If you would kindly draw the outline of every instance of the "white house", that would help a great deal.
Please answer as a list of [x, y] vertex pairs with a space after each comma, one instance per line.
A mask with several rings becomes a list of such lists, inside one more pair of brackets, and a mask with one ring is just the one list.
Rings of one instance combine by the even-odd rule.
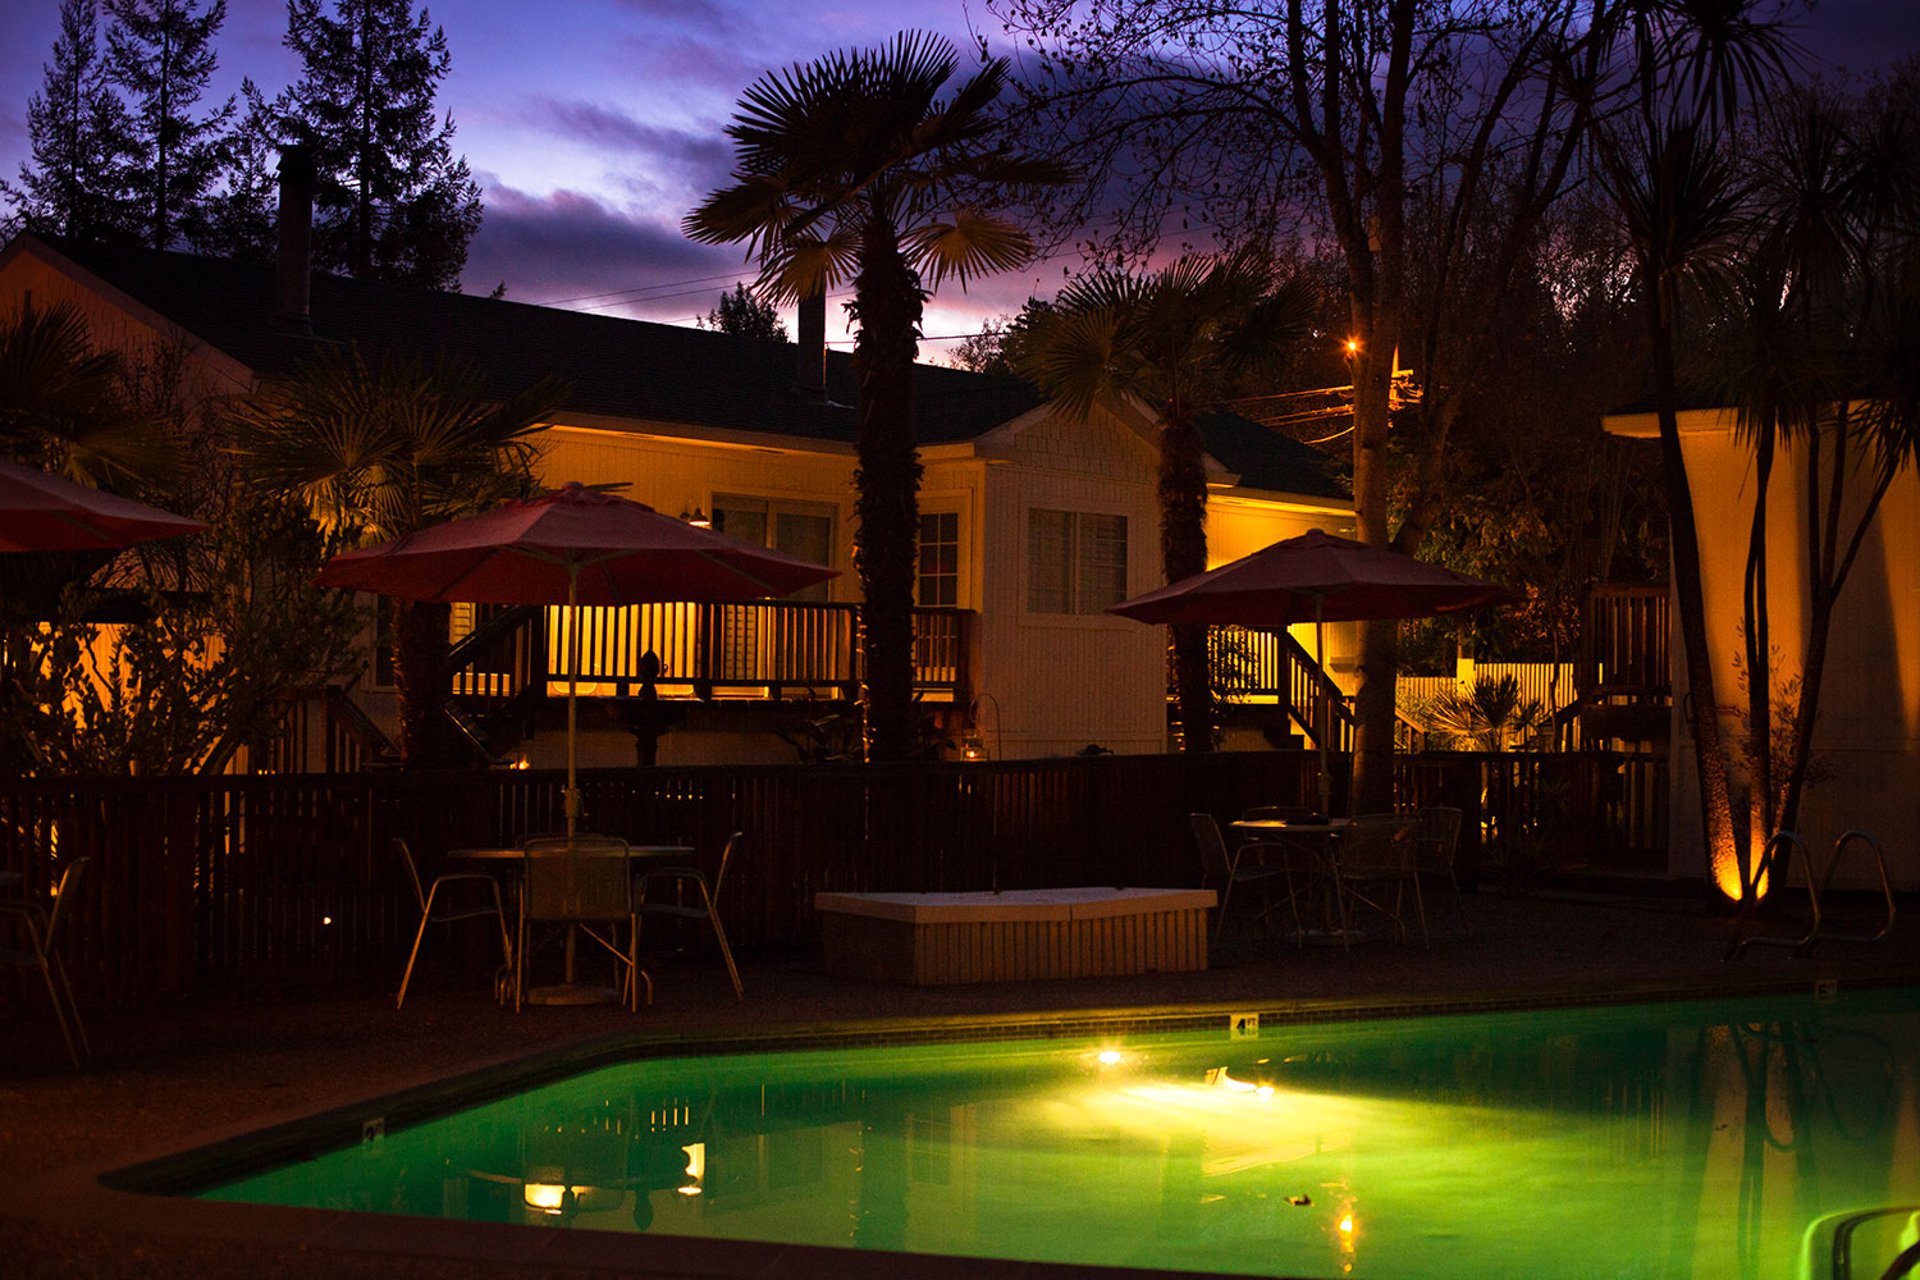
[[[71, 301], [88, 316], [95, 342], [132, 351], [174, 344], [187, 350], [197, 395], [232, 396], [289, 373], [320, 344], [354, 342], [366, 353], [450, 354], [478, 368], [503, 395], [551, 373], [571, 387], [543, 442], [542, 480], [624, 485], [624, 496], [841, 569], [841, 576], [804, 599], [763, 606], [653, 606], [588, 612], [582, 695], [629, 707], [646, 650], [662, 661], [658, 692], [685, 712], [659, 745], [661, 763], [793, 760], [793, 748], [772, 731], [797, 697], [845, 698], [853, 684], [853, 614], [859, 590], [851, 558], [855, 413], [850, 357], [824, 352], [817, 320], [797, 345], [310, 273], [301, 262], [249, 263], [19, 236], [0, 253], [0, 311]], [[923, 464], [919, 613], [921, 694], [950, 737], [974, 736], [991, 757], [1067, 754], [1094, 745], [1125, 753], [1166, 749], [1165, 633], [1105, 614], [1106, 605], [1161, 584], [1152, 419], [1119, 404], [1083, 423], [1058, 415], [1025, 383], [922, 365], [916, 379], [916, 432]], [[1224, 412], [1205, 422], [1212, 490], [1207, 533], [1216, 564], [1313, 527], [1350, 533], [1353, 504], [1313, 450]], [[463, 697], [502, 699], [532, 681], [535, 693], [563, 691], [553, 664], [531, 673], [479, 657], [455, 682]], [[631, 761], [634, 743], [614, 714], [582, 715], [584, 761]], [[393, 714], [376, 665], [350, 694], [379, 723]], [[556, 760], [560, 740], [544, 730], [522, 747], [536, 764]], [[525, 625], [557, 636], [561, 610]], [[456, 610], [456, 636], [486, 620]]]

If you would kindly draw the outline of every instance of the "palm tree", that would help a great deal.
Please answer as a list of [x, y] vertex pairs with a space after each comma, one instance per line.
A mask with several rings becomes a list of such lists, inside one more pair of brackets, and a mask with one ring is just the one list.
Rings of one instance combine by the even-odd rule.
[[727, 133], [736, 143], [732, 184], [714, 191], [683, 221], [686, 234], [703, 243], [745, 242], [762, 267], [758, 290], [771, 300], [807, 299], [852, 280], [858, 403], [855, 558], [863, 595], [861, 642], [868, 760], [906, 759], [921, 748], [912, 705], [912, 599], [920, 470], [913, 439], [912, 376], [923, 309], [930, 287], [1017, 265], [1031, 254], [1031, 239], [1018, 225], [983, 208], [984, 198], [1006, 187], [1060, 180], [1061, 171], [993, 143], [991, 107], [1007, 83], [1007, 60], [992, 60], [944, 100], [938, 96], [959, 69], [951, 44], [928, 33], [906, 32], [882, 49], [837, 52], [813, 63], [767, 74], [747, 89]]
[[121, 491], [136, 490], [178, 477], [181, 451], [150, 413], [129, 394], [127, 365], [118, 352], [94, 350], [84, 316], [67, 302], [37, 309], [30, 300], [0, 323], [0, 457], [53, 471], [75, 481]]
[[[1283, 352], [1311, 328], [1316, 302], [1312, 289], [1296, 278], [1278, 282], [1270, 262], [1242, 252], [1222, 259], [1189, 254], [1146, 278], [1106, 270], [1080, 278], [1063, 289], [1050, 310], [1037, 312], [1030, 332], [1014, 351], [1015, 366], [1066, 412], [1084, 419], [1101, 401], [1142, 402], [1160, 421], [1158, 494], [1163, 569], [1168, 583], [1202, 572], [1207, 568], [1205, 447], [1199, 424], [1202, 412], [1223, 397], [1237, 376]], [[1212, 749], [1212, 698], [1206, 626], [1171, 627], [1176, 703], [1184, 750]]]
[[[543, 430], [562, 394], [561, 384], [546, 378], [497, 403], [488, 398], [476, 373], [445, 361], [430, 368], [411, 358], [389, 357], [373, 365], [352, 347], [326, 352], [298, 369], [288, 381], [267, 387], [232, 410], [231, 425], [249, 479], [266, 491], [301, 499], [324, 533], [364, 542], [385, 540], [534, 491], [532, 435]], [[394, 602], [393, 657], [400, 708], [400, 749], [404, 765], [423, 768], [447, 762], [440, 706], [447, 689], [447, 605]]]

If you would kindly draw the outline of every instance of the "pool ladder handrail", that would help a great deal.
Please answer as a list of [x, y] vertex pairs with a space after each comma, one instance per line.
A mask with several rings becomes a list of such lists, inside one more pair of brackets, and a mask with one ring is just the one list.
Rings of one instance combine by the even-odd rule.
[[[1812, 915], [1807, 933], [1799, 938], [1776, 936], [1742, 937], [1751, 911], [1741, 911], [1726, 957], [1738, 960], [1749, 946], [1760, 945], [1789, 947], [1798, 955], [1807, 955], [1821, 940], [1863, 944], [1880, 942], [1890, 936], [1898, 913], [1882, 846], [1876, 836], [1860, 828], [1850, 828], [1839, 837], [1823, 873], [1815, 880], [1812, 856], [1804, 840], [1795, 832], [1780, 830], [1769, 839], [1746, 887], [1748, 900], [1752, 900], [1754, 887], [1764, 880], [1784, 874], [1787, 863], [1777, 851], [1797, 846], [1808, 869], [1806, 886]], [[1833, 876], [1849, 845], [1863, 841], [1872, 851], [1886, 907], [1886, 921], [1878, 933], [1823, 933], [1822, 900], [1830, 888]]]

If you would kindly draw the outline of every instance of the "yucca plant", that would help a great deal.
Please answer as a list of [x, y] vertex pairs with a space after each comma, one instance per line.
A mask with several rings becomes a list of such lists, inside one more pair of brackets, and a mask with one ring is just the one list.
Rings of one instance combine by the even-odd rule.
[[1510, 674], [1493, 679], [1480, 676], [1468, 690], [1452, 689], [1435, 696], [1415, 712], [1415, 718], [1424, 720], [1430, 733], [1441, 737], [1455, 745], [1465, 744], [1471, 749], [1497, 752], [1524, 741], [1546, 723], [1548, 716], [1540, 700], [1522, 697], [1518, 680]]

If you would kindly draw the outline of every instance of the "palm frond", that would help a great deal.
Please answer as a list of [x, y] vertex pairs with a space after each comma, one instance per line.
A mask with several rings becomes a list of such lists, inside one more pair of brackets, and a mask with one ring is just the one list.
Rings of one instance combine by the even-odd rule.
[[1123, 306], [1091, 304], [1053, 311], [1038, 318], [1028, 339], [1016, 354], [1016, 369], [1068, 415], [1082, 420], [1089, 416], [1099, 399], [1129, 380], [1115, 365], [1122, 357], [1120, 337], [1129, 316]]
[[903, 234], [903, 250], [909, 263], [936, 289], [948, 278], [957, 279], [964, 288], [969, 279], [988, 272], [1010, 269], [1022, 264], [1033, 254], [1033, 240], [1023, 227], [1010, 220], [970, 208], [953, 209], [947, 220], [919, 224]]

